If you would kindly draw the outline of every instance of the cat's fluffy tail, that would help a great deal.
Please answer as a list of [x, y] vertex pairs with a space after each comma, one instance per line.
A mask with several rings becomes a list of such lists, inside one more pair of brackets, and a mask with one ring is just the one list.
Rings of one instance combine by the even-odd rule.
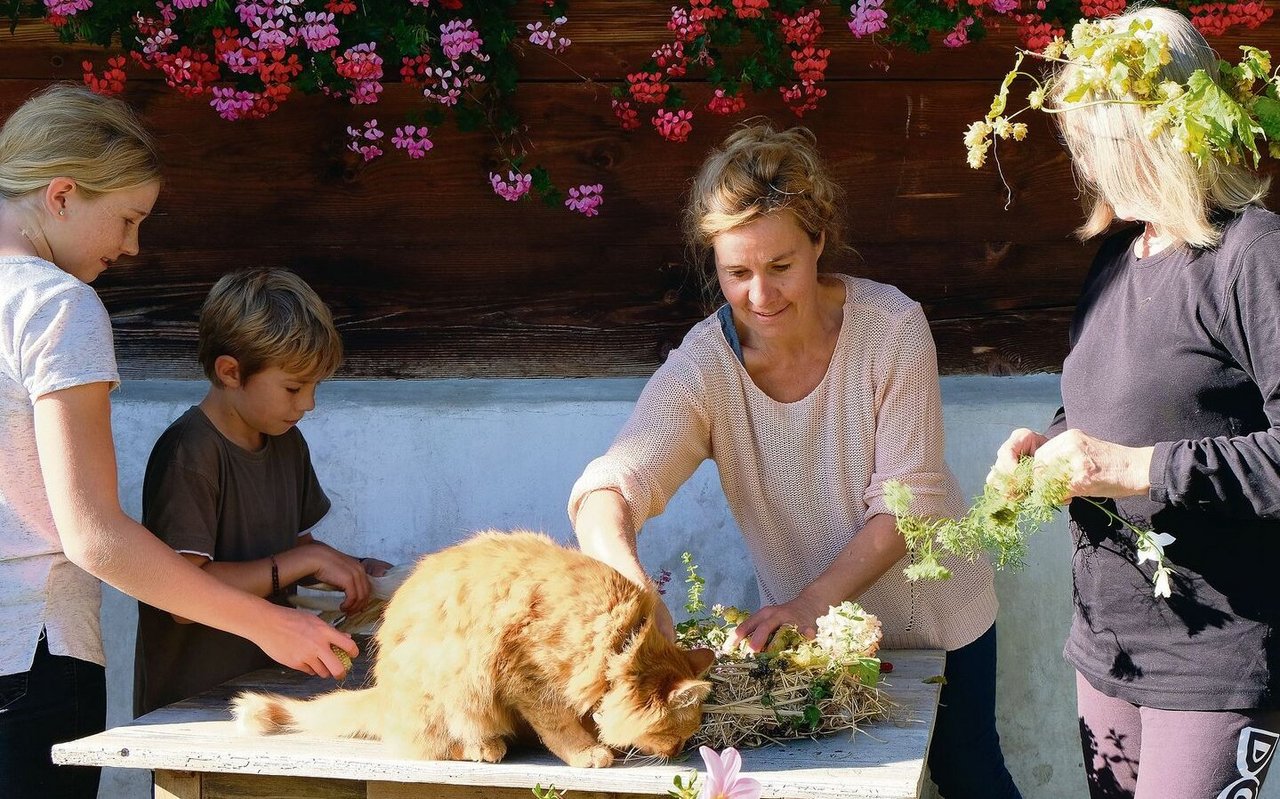
[[373, 689], [355, 690], [339, 690], [307, 700], [294, 699], [278, 695], [247, 692], [239, 694], [232, 702], [233, 713], [240, 731], [264, 734], [299, 731], [330, 737], [379, 737], [370, 720], [366, 718], [370, 711]]

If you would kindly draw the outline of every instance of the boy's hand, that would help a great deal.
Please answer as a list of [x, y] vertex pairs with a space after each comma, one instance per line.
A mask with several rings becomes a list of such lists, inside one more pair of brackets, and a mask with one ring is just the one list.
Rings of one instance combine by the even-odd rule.
[[358, 612], [366, 606], [371, 596], [371, 585], [369, 577], [360, 561], [326, 545], [317, 543], [303, 545], [311, 548], [310, 554], [314, 559], [315, 567], [311, 572], [317, 580], [333, 585], [345, 593], [345, 599], [340, 608], [344, 613]]
[[371, 577], [380, 577], [385, 575], [394, 565], [373, 557], [360, 558], [360, 561], [367, 575]]
[[268, 604], [268, 611], [262, 618], [263, 622], [260, 632], [251, 639], [272, 659], [286, 666], [312, 675], [342, 679], [348, 670], [330, 646], [335, 646], [346, 652], [353, 658], [359, 655], [358, 647], [349, 635], [337, 630], [310, 613]]

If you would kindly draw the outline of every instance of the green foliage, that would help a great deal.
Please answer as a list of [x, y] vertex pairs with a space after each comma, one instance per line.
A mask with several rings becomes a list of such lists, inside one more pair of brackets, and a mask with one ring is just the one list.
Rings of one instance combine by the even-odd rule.
[[[1034, 457], [1021, 458], [1014, 470], [988, 483], [965, 515], [958, 519], [920, 517], [911, 513], [912, 494], [908, 487], [896, 481], [886, 483], [883, 495], [912, 556], [912, 563], [903, 570], [910, 581], [948, 579], [952, 573], [938, 559], [942, 557], [955, 556], [972, 560], [985, 553], [991, 557], [996, 568], [1021, 567], [1025, 562], [1029, 537], [1053, 519], [1070, 498], [1070, 482], [1064, 464], [1037, 467]], [[1106, 504], [1087, 497], [1079, 497], [1100, 510], [1115, 523], [1130, 530], [1134, 535], [1139, 564], [1147, 560], [1154, 563], [1153, 592], [1156, 597], [1168, 597], [1174, 571], [1164, 560], [1164, 548], [1175, 541], [1173, 536], [1138, 528], [1111, 511]]]
[[967, 513], [959, 519], [927, 518], [911, 515], [911, 489], [895, 481], [885, 485], [886, 506], [898, 518], [898, 527], [913, 557], [905, 572], [910, 580], [949, 578], [951, 573], [938, 559], [949, 555], [972, 559], [983, 553], [989, 554], [998, 568], [1023, 566], [1027, 552], [1027, 538], [1052, 519], [1068, 495], [1067, 480], [1061, 472], [1035, 472], [1033, 459], [1025, 457], [1015, 470], [996, 483], [987, 485]]
[[688, 596], [685, 606], [685, 611], [690, 614], [698, 614], [704, 612], [706, 608], [702, 597], [705, 586], [705, 579], [701, 577], [690, 552], [683, 552], [682, 557], [682, 562], [686, 570], [686, 582], [688, 586]]
[[[996, 139], [1024, 139], [1027, 126], [1011, 121], [1029, 108], [1057, 114], [1096, 104], [1125, 104], [1143, 106], [1145, 132], [1149, 137], [1166, 136], [1203, 168], [1211, 163], [1257, 165], [1260, 159], [1259, 136], [1274, 150], [1280, 133], [1280, 78], [1272, 74], [1269, 52], [1245, 45], [1238, 64], [1220, 61], [1213, 75], [1200, 68], [1181, 84], [1164, 76], [1172, 57], [1167, 35], [1153, 29], [1151, 20], [1131, 20], [1126, 27], [1109, 20], [1084, 20], [1074, 25], [1069, 40], [1054, 39], [1041, 54], [1020, 50], [1013, 70], [1006, 75], [985, 118], [971, 124], [964, 135], [969, 164], [976, 169], [984, 165], [987, 151]], [[1075, 69], [1054, 72], [1044, 80], [1019, 70], [1023, 59], [1027, 55], [1048, 61], [1074, 65]], [[1006, 110], [1010, 86], [1020, 76], [1035, 82], [1026, 107], [1009, 115]], [[1044, 98], [1060, 96], [1060, 106], [1048, 107]]]

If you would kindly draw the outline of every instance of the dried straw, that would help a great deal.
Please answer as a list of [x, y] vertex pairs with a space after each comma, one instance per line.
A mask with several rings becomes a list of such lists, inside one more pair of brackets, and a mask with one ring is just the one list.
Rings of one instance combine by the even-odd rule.
[[[853, 732], [864, 722], [886, 718], [895, 706], [878, 687], [864, 685], [848, 672], [838, 672], [831, 680], [827, 697], [814, 702], [810, 692], [815, 683], [830, 674], [822, 668], [775, 668], [763, 673], [755, 662], [747, 661], [718, 661], [705, 677], [713, 683], [713, 692], [703, 707], [702, 725], [688, 743], [690, 748], [706, 745], [718, 750], [731, 746], [741, 749], [765, 746], [780, 741], [815, 737], [845, 731]], [[806, 718], [806, 707], [813, 705], [820, 711], [814, 725]]]

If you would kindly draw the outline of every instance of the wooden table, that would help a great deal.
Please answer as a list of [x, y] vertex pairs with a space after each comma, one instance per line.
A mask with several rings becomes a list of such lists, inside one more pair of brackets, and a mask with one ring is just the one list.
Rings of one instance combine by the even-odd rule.
[[[333, 687], [331, 682], [279, 669], [267, 669], [244, 676], [197, 697], [155, 711], [126, 726], [53, 747], [54, 763], [155, 770], [155, 799], [249, 799], [532, 799], [532, 786], [553, 784], [571, 799], [636, 799], [667, 794], [674, 776], [705, 771], [698, 755], [667, 765], [620, 765], [598, 770], [569, 768], [544, 751], [513, 751], [501, 764], [393, 759], [385, 754], [381, 742], [291, 734], [268, 736], [243, 735], [236, 731], [228, 709], [229, 697], [246, 688], [307, 696]], [[763, 783], [763, 796], [784, 799], [850, 798], [913, 799], [918, 796], [938, 699], [939, 685], [922, 680], [943, 673], [944, 653], [932, 650], [902, 650], [882, 653], [895, 669], [885, 677], [886, 691], [901, 708], [900, 719], [868, 725], [853, 736], [837, 735], [745, 751], [743, 771]]]

